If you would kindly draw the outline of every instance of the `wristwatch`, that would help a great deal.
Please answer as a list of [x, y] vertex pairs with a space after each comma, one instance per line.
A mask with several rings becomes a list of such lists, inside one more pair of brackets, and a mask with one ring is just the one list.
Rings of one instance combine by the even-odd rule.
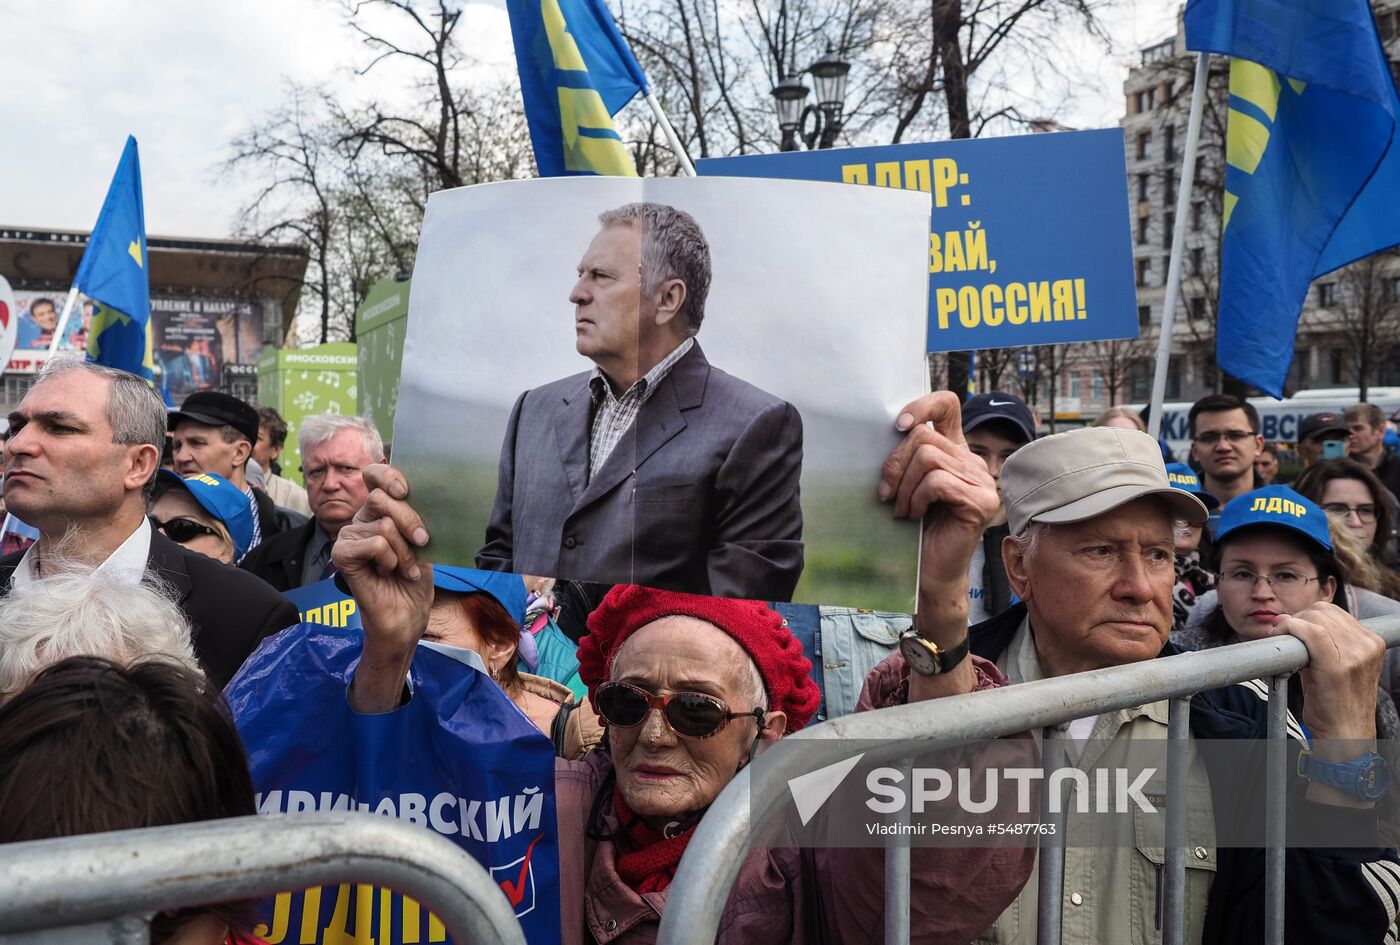
[[910, 668], [922, 676], [934, 676], [950, 671], [966, 658], [969, 653], [969, 641], [965, 638], [962, 643], [946, 651], [920, 635], [916, 629], [911, 628], [903, 633], [899, 639], [900, 650]]
[[1297, 764], [1297, 773], [1303, 778], [1333, 787], [1361, 800], [1371, 802], [1377, 801], [1385, 795], [1391, 780], [1390, 766], [1384, 757], [1374, 752], [1367, 753], [1359, 758], [1345, 762], [1332, 762], [1321, 759], [1305, 748], [1300, 753]]

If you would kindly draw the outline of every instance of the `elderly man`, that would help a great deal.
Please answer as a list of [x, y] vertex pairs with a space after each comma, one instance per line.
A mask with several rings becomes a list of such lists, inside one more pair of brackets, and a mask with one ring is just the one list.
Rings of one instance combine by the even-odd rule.
[[152, 530], [144, 504], [155, 477], [166, 429], [166, 408], [148, 384], [133, 375], [65, 357], [52, 362], [9, 418], [12, 434], [4, 450], [4, 486], [7, 508], [39, 530], [39, 541], [23, 553], [0, 557], [0, 597], [50, 574], [53, 561], [69, 560], [92, 568], [113, 583], [138, 584], [147, 573], [167, 583], [192, 627], [194, 651], [207, 675], [222, 687], [263, 637], [298, 622], [298, 613], [289, 601], [250, 576], [183, 547]]
[[[624, 945], [653, 941], [677, 863], [700, 817], [761, 740], [776, 739], [809, 723], [820, 699], [800, 645], [777, 614], [762, 604], [624, 586], [613, 589], [589, 619], [590, 633], [580, 650], [580, 671], [609, 730], [609, 748], [556, 767], [565, 943]], [[967, 570], [971, 555], [998, 506], [995, 483], [963, 440], [957, 398], [946, 391], [911, 403], [897, 423], [906, 440], [885, 462], [879, 492], [898, 516], [924, 521], [918, 626], [901, 641], [901, 651], [870, 673], [861, 708], [890, 706], [997, 686], [1002, 678], [988, 662], [967, 657]], [[432, 574], [416, 555], [429, 536], [409, 503], [409, 485], [398, 471], [377, 466], [365, 474], [373, 490], [355, 522], [341, 532], [334, 556], [361, 609], [365, 645], [348, 695], [359, 712], [393, 712], [402, 702], [405, 674], [425, 631], [432, 602]], [[721, 925], [732, 945], [879, 940], [884, 919], [882, 850], [755, 849], [746, 857]], [[1029, 850], [919, 849], [912, 853], [912, 942], [966, 943], [1015, 897], [1029, 868]]]
[[709, 364], [697, 341], [710, 282], [710, 253], [703, 233], [690, 215], [665, 205], [639, 202], [601, 214], [602, 228], [585, 251], [574, 290], [576, 350], [594, 363], [594, 369], [523, 393], [514, 406], [501, 450], [497, 491], [485, 543], [476, 556], [478, 567], [609, 583], [632, 582], [697, 593], [787, 601], [798, 583], [803, 564], [802, 519], [798, 493], [803, 451], [801, 417], [793, 406]]
[[364, 417], [324, 414], [305, 417], [297, 435], [312, 519], [306, 524], [268, 539], [239, 565], [283, 592], [328, 578], [334, 573], [330, 550], [342, 527], [350, 522], [363, 505], [368, 491], [361, 471], [371, 464], [385, 462], [383, 442], [373, 422]]
[[217, 391], [199, 391], [188, 396], [178, 410], [168, 415], [175, 469], [182, 478], [204, 472], [218, 474], [244, 492], [254, 513], [254, 534], [251, 547], [255, 548], [265, 539], [286, 529], [288, 521], [279, 517], [276, 505], [266, 493], [253, 489], [248, 482], [246, 468], [258, 437], [259, 421], [257, 411], [239, 398]]
[[[1014, 684], [1172, 655], [1173, 522], [1203, 523], [1207, 512], [1195, 497], [1170, 485], [1156, 442], [1138, 431], [1094, 428], [1050, 437], [1028, 445], [1006, 462], [1001, 479], [1011, 530], [1002, 551], [1010, 582], [1023, 603], [971, 630], [973, 651], [995, 662]], [[1220, 753], [1207, 753], [1189, 766], [1187, 825], [1194, 854], [1187, 859], [1186, 942], [1261, 941], [1263, 880], [1261, 851], [1215, 847], [1215, 825], [1230, 823], [1259, 808], [1260, 795], [1242, 790], [1239, 769], [1225, 770]], [[1385, 651], [1381, 640], [1332, 604], [1316, 604], [1291, 617], [1277, 617], [1273, 630], [1297, 636], [1307, 647], [1312, 661], [1301, 677], [1306, 697], [1302, 716], [1315, 757], [1340, 770], [1375, 739], [1376, 686]], [[1066, 849], [1063, 941], [1084, 944], [1152, 940], [1160, 923], [1160, 851], [1137, 835], [1130, 819], [1121, 836], [1096, 833], [1094, 844]], [[1400, 864], [1381, 850], [1290, 849], [1287, 853], [1288, 941], [1352, 943], [1381, 942], [1397, 911], [1386, 890], [1400, 889]], [[1068, 731], [1080, 748], [1077, 765], [1087, 772], [1106, 757], [1166, 736], [1167, 703], [1158, 702], [1072, 722]], [[1190, 715], [1192, 739], [1263, 738], [1267, 704], [1256, 685], [1239, 685], [1197, 694]], [[1292, 792], [1290, 818], [1376, 835], [1374, 802], [1313, 779]], [[1036, 942], [1035, 881], [982, 939], [998, 943]], [[1068, 834], [1075, 835], [1076, 813], [1069, 813]]]

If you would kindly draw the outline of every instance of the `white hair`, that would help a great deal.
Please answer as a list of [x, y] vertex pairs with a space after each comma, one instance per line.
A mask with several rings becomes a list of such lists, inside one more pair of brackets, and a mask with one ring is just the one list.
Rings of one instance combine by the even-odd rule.
[[1010, 536], [1017, 545], [1021, 555], [1025, 558], [1030, 558], [1035, 554], [1041, 539], [1050, 526], [1045, 523], [1033, 521], [1028, 523], [1024, 531], [1019, 534]]
[[0, 702], [22, 690], [39, 671], [66, 658], [79, 655], [104, 657], [126, 665], [145, 658], [163, 658], [201, 672], [193, 651], [191, 626], [172, 599], [152, 579], [136, 585], [124, 584], [94, 570], [64, 562], [60, 568], [51, 553], [43, 559], [49, 575], [24, 587], [15, 586], [0, 603]]
[[373, 463], [385, 457], [382, 438], [371, 420], [360, 416], [333, 414], [317, 414], [303, 418], [297, 433], [299, 454], [304, 458], [309, 449], [324, 443], [345, 430], [355, 430], [360, 434], [364, 448]]

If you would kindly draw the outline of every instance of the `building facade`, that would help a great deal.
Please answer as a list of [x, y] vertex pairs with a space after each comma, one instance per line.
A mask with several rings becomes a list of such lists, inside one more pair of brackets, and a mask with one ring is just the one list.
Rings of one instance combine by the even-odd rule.
[[[195, 390], [218, 389], [252, 400], [256, 397], [257, 360], [265, 347], [281, 347], [292, 325], [307, 260], [306, 250], [300, 246], [239, 241], [150, 237], [147, 244], [151, 291], [154, 357], [158, 383], [176, 403]], [[12, 287], [19, 330], [16, 347], [0, 377], [0, 416], [9, 411], [31, 387], [46, 358], [87, 241], [87, 233], [0, 226], [0, 273]], [[93, 305], [79, 293], [63, 331], [59, 351], [84, 351]]]
[[[1112, 402], [1141, 403], [1148, 399], [1162, 316], [1196, 59], [1187, 49], [1179, 16], [1176, 35], [1143, 49], [1124, 83], [1125, 109], [1123, 120], [1139, 324], [1143, 339], [1119, 345], [1113, 360], [1130, 362], [1108, 365], [1103, 345], [1072, 346], [1057, 377], [1042, 379], [1040, 410], [1047, 415], [1048, 384], [1073, 411], [1056, 410], [1060, 415], [1090, 419]], [[1318, 279], [1310, 289], [1299, 325], [1295, 360], [1285, 391], [1358, 385], [1357, 370], [1366, 370], [1368, 386], [1400, 384], [1400, 255], [1390, 251]], [[1219, 390], [1222, 382], [1214, 361], [1228, 87], [1228, 59], [1212, 56], [1193, 193], [1188, 204], [1180, 289], [1171, 346], [1166, 400], [1191, 400]], [[1400, 75], [1400, 0], [1374, 0], [1372, 6], [1395, 73]]]

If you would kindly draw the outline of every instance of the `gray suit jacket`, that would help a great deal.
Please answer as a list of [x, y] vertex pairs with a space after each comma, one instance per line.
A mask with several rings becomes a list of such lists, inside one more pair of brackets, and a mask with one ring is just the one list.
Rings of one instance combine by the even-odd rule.
[[803, 566], [802, 517], [798, 494], [803, 450], [801, 418], [795, 407], [710, 365], [697, 343], [654, 389], [635, 422], [590, 482], [588, 471], [592, 406], [587, 371], [523, 393], [513, 407], [502, 447], [497, 494], [484, 545], [475, 559], [480, 568], [607, 583], [632, 583], [696, 593], [767, 600], [790, 600]]

